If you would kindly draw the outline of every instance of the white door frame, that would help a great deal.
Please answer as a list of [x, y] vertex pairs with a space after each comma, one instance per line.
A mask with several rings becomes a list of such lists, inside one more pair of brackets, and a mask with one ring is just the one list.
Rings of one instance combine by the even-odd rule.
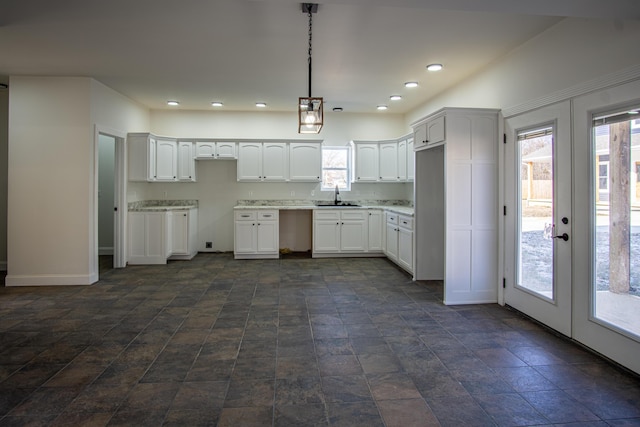
[[[505, 184], [504, 191], [507, 214], [504, 221], [504, 275], [506, 283], [504, 291], [504, 302], [560, 332], [570, 337], [572, 333], [571, 317], [572, 273], [571, 257], [573, 241], [572, 223], [573, 213], [571, 201], [572, 193], [571, 181], [572, 177], [571, 150], [571, 108], [569, 100], [558, 103], [506, 119], [505, 124], [506, 142], [504, 160], [504, 176]], [[554, 256], [553, 265], [554, 295], [551, 301], [518, 287], [516, 282], [518, 271], [518, 237], [520, 228], [517, 216], [520, 202], [519, 175], [518, 165], [513, 163], [518, 154], [516, 132], [538, 126], [546, 126], [550, 124], [554, 127], [554, 155], [562, 164], [554, 162], [554, 201], [555, 209], [553, 221], [556, 225], [556, 234], [568, 233], [570, 237], [567, 242], [554, 239]], [[560, 217], [567, 217], [569, 222], [566, 226], [560, 222]]]
[[127, 187], [126, 162], [126, 133], [122, 131], [108, 127], [96, 124], [94, 128], [94, 168], [93, 209], [92, 234], [94, 239], [93, 252], [91, 257], [93, 265], [92, 271], [97, 278], [98, 274], [98, 206], [99, 138], [100, 134], [109, 136], [115, 139], [114, 197], [115, 206], [117, 209], [114, 216], [114, 268], [120, 268], [125, 267], [127, 258], [126, 247]]
[[593, 198], [592, 186], [594, 182], [591, 165], [593, 161], [591, 146], [592, 142], [592, 119], [595, 113], [624, 107], [631, 104], [640, 105], [640, 81], [636, 81], [600, 90], [573, 99], [574, 157], [574, 192], [578, 196], [574, 198], [574, 209], [579, 212], [590, 212], [584, 216], [576, 217], [574, 223], [574, 249], [573, 264], [575, 288], [573, 298], [573, 319], [574, 339], [632, 370], [640, 374], [640, 343], [620, 332], [608, 327], [594, 316], [595, 303], [593, 299], [592, 284], [594, 274], [592, 249], [594, 245], [593, 226], [595, 219], [592, 212]]

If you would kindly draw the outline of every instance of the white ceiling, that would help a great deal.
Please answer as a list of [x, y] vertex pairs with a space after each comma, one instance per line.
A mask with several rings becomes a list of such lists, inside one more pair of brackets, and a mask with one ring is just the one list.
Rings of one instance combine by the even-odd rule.
[[[296, 0], [3, 0], [0, 6], [0, 76], [21, 75], [90, 76], [152, 109], [164, 109], [169, 98], [180, 101], [179, 110], [211, 110], [210, 101], [224, 101], [224, 110], [253, 111], [256, 101], [265, 101], [270, 111], [295, 111], [298, 96], [307, 96], [307, 18]], [[640, 0], [334, 0], [321, 2], [313, 20], [313, 95], [325, 97], [326, 109], [338, 106], [349, 112], [373, 112], [378, 104], [389, 104], [389, 113], [405, 113], [440, 92], [488, 66], [497, 59], [567, 16], [603, 19], [640, 19]], [[424, 66], [435, 62], [444, 64], [444, 70], [438, 73], [428, 73]], [[411, 90], [404, 88], [403, 82], [417, 80], [421, 86]], [[402, 101], [389, 101], [389, 95], [403, 95]]]

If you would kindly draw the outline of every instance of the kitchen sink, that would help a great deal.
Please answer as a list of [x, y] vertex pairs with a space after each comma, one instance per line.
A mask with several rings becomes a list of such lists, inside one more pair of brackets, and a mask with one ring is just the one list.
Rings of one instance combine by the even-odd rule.
[[339, 208], [346, 207], [361, 207], [361, 205], [356, 204], [348, 202], [338, 202], [337, 204], [332, 202], [316, 202], [316, 206], [321, 207], [341, 207]]

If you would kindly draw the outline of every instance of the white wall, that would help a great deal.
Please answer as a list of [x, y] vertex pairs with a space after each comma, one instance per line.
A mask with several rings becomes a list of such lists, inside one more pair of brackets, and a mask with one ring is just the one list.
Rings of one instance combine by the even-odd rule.
[[97, 249], [96, 190], [94, 126], [100, 124], [127, 132], [148, 128], [148, 111], [103, 85], [88, 78], [11, 76], [10, 81], [9, 117], [8, 216], [8, 266], [7, 285], [26, 285], [89, 284], [97, 279], [97, 267], [94, 257]]
[[[353, 140], [379, 140], [396, 138], [408, 133], [403, 116], [390, 114], [367, 114], [329, 113], [325, 119], [325, 126], [319, 135], [301, 135], [297, 133], [297, 116], [292, 113], [272, 113], [210, 112], [154, 110], [151, 114], [151, 131], [158, 135], [187, 138], [207, 138], [322, 139], [326, 145], [344, 145]], [[197, 183], [128, 183], [128, 201], [159, 199], [199, 199], [199, 218], [198, 249], [205, 252], [205, 241], [213, 242], [213, 251], [233, 251], [233, 208], [241, 199], [268, 200], [293, 199], [301, 200], [330, 199], [334, 193], [320, 191], [320, 183], [257, 183], [237, 182], [237, 161], [198, 161], [196, 165]], [[351, 192], [342, 192], [342, 200], [365, 200], [388, 199], [412, 200], [412, 184], [365, 184], [353, 183]]]
[[52, 284], [60, 280], [68, 284], [88, 283], [90, 279], [88, 250], [90, 213], [88, 201], [90, 197], [88, 182], [92, 165], [91, 146], [93, 137], [89, 113], [90, 81], [84, 78], [30, 77], [10, 77], [9, 119], [8, 212], [8, 273], [6, 280], [7, 285]]
[[640, 21], [627, 21], [569, 18], [564, 20], [520, 46], [505, 57], [492, 64], [483, 72], [424, 104], [406, 116], [406, 123], [410, 124], [443, 107], [471, 107], [504, 109], [514, 107], [548, 95], [629, 67], [640, 64]]

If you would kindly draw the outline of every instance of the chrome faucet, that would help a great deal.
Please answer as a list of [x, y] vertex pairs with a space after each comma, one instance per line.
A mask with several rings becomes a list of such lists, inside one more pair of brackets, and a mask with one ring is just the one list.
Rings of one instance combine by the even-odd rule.
[[334, 204], [337, 205], [340, 200], [339, 199], [339, 189], [337, 184], [335, 187], [335, 189]]

